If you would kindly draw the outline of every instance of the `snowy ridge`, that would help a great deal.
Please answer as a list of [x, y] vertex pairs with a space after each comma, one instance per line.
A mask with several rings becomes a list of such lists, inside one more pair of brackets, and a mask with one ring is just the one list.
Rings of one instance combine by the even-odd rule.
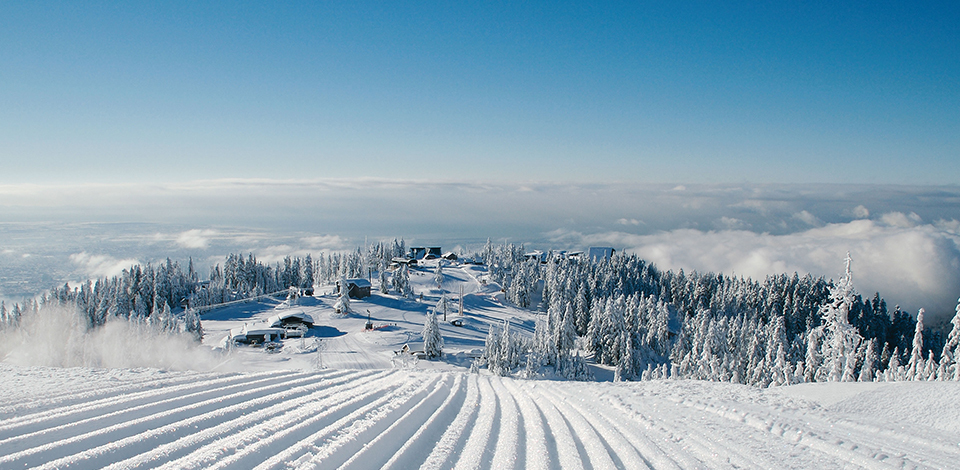
[[[220, 469], [339, 468], [449, 468], [482, 469], [494, 468], [567, 469], [592, 468], [951, 468], [960, 456], [960, 444], [952, 434], [916, 424], [906, 433], [902, 427], [854, 414], [844, 414], [772, 389], [762, 390], [738, 385], [679, 381], [607, 384], [520, 380], [455, 372], [394, 370], [327, 370], [238, 374], [185, 374], [175, 377], [139, 378], [96, 391], [83, 387], [82, 393], [71, 397], [68, 390], [54, 390], [32, 402], [6, 405], [0, 430], [0, 468], [216, 468]], [[870, 393], [903, 393], [892, 385]]]

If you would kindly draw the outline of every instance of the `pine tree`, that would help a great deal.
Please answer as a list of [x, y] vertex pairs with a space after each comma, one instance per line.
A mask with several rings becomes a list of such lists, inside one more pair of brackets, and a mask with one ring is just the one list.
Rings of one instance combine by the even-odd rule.
[[944, 371], [941, 378], [943, 380], [949, 380], [960, 381], [960, 350], [960, 299], [958, 299], [958, 304], [956, 308], [956, 313], [951, 322], [952, 328], [943, 347], [941, 355], [941, 366]]
[[311, 255], [307, 254], [301, 267], [302, 271], [300, 288], [312, 289], [315, 283], [314, 263]]
[[623, 331], [620, 336], [618, 349], [622, 352], [616, 365], [614, 381], [620, 381], [635, 380], [637, 376], [632, 344], [629, 332]]
[[865, 349], [866, 349], [863, 362], [858, 379], [859, 382], [873, 382], [876, 369], [877, 358], [876, 349], [876, 340], [872, 338], [866, 342]]
[[885, 372], [885, 381], [897, 381], [904, 380], [903, 373], [903, 369], [900, 363], [900, 356], [899, 349], [895, 347], [890, 359], [888, 366]]
[[561, 356], [568, 355], [573, 348], [576, 340], [575, 319], [575, 315], [572, 306], [568, 304], [555, 334], [555, 341], [557, 353]]
[[853, 381], [856, 363], [855, 354], [862, 338], [854, 327], [849, 323], [848, 317], [855, 295], [852, 283], [851, 260], [849, 252], [846, 259], [845, 276], [831, 289], [829, 301], [822, 306], [820, 312], [823, 319], [823, 341], [821, 345], [825, 371], [826, 380], [831, 382], [842, 381]]
[[440, 297], [437, 303], [436, 307], [436, 311], [442, 313], [445, 321], [446, 321], [446, 314], [448, 306], [448, 301], [444, 293], [441, 292]]
[[442, 284], [444, 279], [443, 268], [443, 260], [439, 258], [436, 268], [434, 272], [434, 282], [438, 285], [438, 289], [442, 291]]
[[389, 291], [389, 284], [387, 278], [387, 272], [385, 264], [385, 261], [381, 259], [378, 271], [379, 289], [382, 294], [387, 294]]
[[422, 333], [424, 345], [424, 352], [427, 358], [432, 359], [440, 358], [442, 356], [443, 342], [436, 316], [435, 310], [428, 313], [426, 317]]
[[335, 313], [346, 314], [351, 313], [349, 294], [349, 287], [346, 281], [343, 277], [338, 281], [339, 289], [339, 297], [337, 301], [334, 305]]
[[187, 308], [184, 317], [185, 331], [192, 336], [198, 343], [202, 341], [204, 334], [200, 319], [195, 310], [191, 308]]
[[915, 329], [910, 358], [907, 367], [907, 380], [924, 380], [921, 378], [925, 366], [925, 362], [923, 358], [923, 334], [924, 310], [922, 307], [918, 313]]
[[488, 334], [485, 340], [484, 358], [489, 370], [496, 375], [503, 375], [500, 370], [501, 359], [500, 354], [501, 350], [500, 345], [501, 335], [498, 334], [496, 325], [491, 323], [488, 330]]
[[823, 332], [822, 328], [812, 328], [807, 335], [806, 347], [807, 346], [805, 359], [806, 367], [804, 379], [805, 382], [815, 382], [824, 381], [826, 377], [822, 375], [823, 369], [823, 360], [820, 349], [821, 339]]

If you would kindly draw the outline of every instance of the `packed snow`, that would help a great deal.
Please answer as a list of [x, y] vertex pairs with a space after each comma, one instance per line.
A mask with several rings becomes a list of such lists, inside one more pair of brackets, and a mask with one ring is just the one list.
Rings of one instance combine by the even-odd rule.
[[[336, 313], [333, 286], [320, 286], [315, 295], [288, 300], [265, 298], [203, 313], [204, 344], [164, 364], [135, 364], [137, 345], [131, 332], [117, 329], [71, 349], [58, 348], [56, 337], [44, 344], [38, 328], [33, 347], [13, 350], [0, 365], [0, 468], [613, 468], [956, 468], [960, 452], [960, 386], [958, 382], [816, 383], [764, 388], [729, 383], [671, 379], [614, 383], [611, 367], [590, 365], [597, 382], [563, 381], [546, 371], [527, 379], [495, 376], [485, 369], [470, 372], [471, 364], [483, 351], [488, 330], [507, 321], [512, 332], [532, 337], [538, 314], [509, 305], [496, 283], [486, 282], [484, 267], [451, 263], [442, 270], [448, 313], [436, 312], [444, 356], [434, 361], [404, 351], [423, 351], [424, 321], [442, 298], [433, 266], [409, 270], [411, 297], [378, 293], [349, 301], [349, 313]], [[310, 318], [314, 324], [304, 336], [283, 338], [272, 347], [228, 341], [237, 332], [275, 328], [279, 318]], [[75, 351], [97, 354], [98, 363], [124, 368], [47, 367], [42, 360], [61, 359]], [[143, 346], [163, 350], [163, 343]], [[166, 345], [182, 351], [182, 343]], [[459, 313], [461, 288], [464, 311]]]

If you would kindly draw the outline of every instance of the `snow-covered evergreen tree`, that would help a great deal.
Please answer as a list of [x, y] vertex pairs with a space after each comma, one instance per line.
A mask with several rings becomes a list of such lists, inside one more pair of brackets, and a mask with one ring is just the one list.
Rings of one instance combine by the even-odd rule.
[[378, 270], [378, 277], [379, 289], [382, 294], [387, 294], [389, 291], [389, 285], [386, 266], [386, 262], [383, 260], [381, 260]]
[[446, 318], [446, 314], [448, 307], [449, 309], [449, 304], [448, 300], [443, 292], [441, 293], [436, 306], [436, 310], [439, 314], [443, 314], [445, 320]]
[[342, 277], [338, 282], [339, 296], [337, 301], [335, 302], [334, 307], [335, 312], [341, 314], [346, 314], [351, 313], [351, 309], [349, 295], [349, 286], [348, 286], [345, 278]]
[[393, 287], [398, 294], [404, 297], [410, 297], [412, 294], [412, 288], [409, 279], [409, 270], [406, 264], [401, 264], [399, 268], [393, 273]]
[[900, 364], [900, 356], [899, 349], [895, 347], [890, 359], [888, 366], [884, 373], [885, 381], [899, 381], [904, 380], [904, 372], [903, 368]]
[[510, 282], [507, 293], [510, 301], [519, 307], [526, 308], [530, 306], [532, 299], [532, 287], [533, 277], [531, 262], [526, 262], [515, 265], [515, 274]]
[[558, 355], [565, 355], [570, 353], [574, 346], [577, 337], [575, 327], [575, 315], [572, 306], [568, 304], [554, 335], [556, 350]]
[[198, 343], [202, 341], [204, 334], [200, 318], [194, 309], [190, 308], [187, 308], [184, 314], [184, 324], [185, 332], [191, 335]]
[[632, 342], [630, 338], [630, 334], [625, 331], [621, 334], [618, 348], [621, 352], [619, 360], [616, 365], [615, 372], [614, 381], [619, 381], [636, 380], [638, 377], [633, 351]]
[[923, 371], [926, 364], [923, 357], [923, 339], [924, 317], [924, 310], [922, 307], [918, 313], [912, 345], [910, 358], [907, 367], [907, 380], [924, 380], [923, 375]]
[[437, 265], [434, 271], [434, 282], [438, 285], [438, 289], [442, 290], [442, 286], [444, 278], [443, 269], [443, 259], [438, 259]]
[[845, 262], [845, 274], [837, 284], [831, 289], [828, 301], [822, 306], [820, 311], [823, 321], [823, 340], [821, 344], [821, 354], [823, 358], [823, 373], [817, 374], [818, 378], [825, 376], [827, 381], [835, 382], [840, 381], [855, 381], [856, 352], [863, 339], [856, 329], [848, 322], [848, 315], [854, 300], [855, 293], [852, 282], [851, 259], [848, 252]]
[[858, 379], [859, 382], [868, 382], [873, 381], [876, 373], [878, 360], [876, 350], [876, 340], [872, 338], [865, 343], [865, 350], [863, 362]]
[[422, 336], [424, 345], [424, 352], [427, 358], [432, 359], [440, 358], [442, 356], [443, 342], [436, 316], [436, 311], [429, 311], [426, 317], [422, 332]]
[[311, 255], [307, 254], [301, 267], [302, 270], [301, 283], [300, 287], [308, 289], [312, 289], [316, 281], [314, 269], [314, 263]]
[[952, 327], [942, 350], [941, 357], [941, 367], [944, 371], [941, 375], [941, 380], [949, 380], [960, 381], [960, 350], [960, 299], [958, 299], [958, 304], [956, 308], [956, 313], [951, 322]]

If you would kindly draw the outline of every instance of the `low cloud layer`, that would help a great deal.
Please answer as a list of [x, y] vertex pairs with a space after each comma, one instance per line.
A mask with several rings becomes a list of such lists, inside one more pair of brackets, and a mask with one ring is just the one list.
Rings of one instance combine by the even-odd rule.
[[108, 255], [95, 255], [84, 252], [72, 254], [68, 257], [77, 267], [79, 272], [92, 277], [110, 277], [119, 275], [124, 270], [139, 262], [137, 259], [130, 258], [124, 259], [118, 259]]
[[838, 279], [842, 273], [844, 257], [848, 251], [853, 259], [854, 283], [859, 292], [868, 297], [879, 291], [890, 303], [898, 303], [914, 312], [922, 306], [932, 313], [927, 317], [943, 320], [952, 315], [960, 292], [960, 225], [956, 221], [921, 224], [914, 215], [888, 212], [877, 220], [860, 220], [833, 224], [785, 235], [774, 235], [743, 230], [704, 231], [693, 229], [678, 229], [647, 235], [638, 235], [621, 232], [608, 232], [591, 234], [555, 233], [554, 237], [568, 241], [578, 238], [583, 245], [609, 245], [634, 253], [664, 268], [720, 272], [762, 279], [769, 274], [798, 272]]
[[867, 296], [876, 291], [914, 312], [919, 308], [950, 314], [960, 292], [956, 221], [960, 220], [960, 186], [833, 185], [707, 185], [581, 184], [573, 182], [494, 183], [470, 181], [403, 180], [357, 178], [300, 180], [230, 179], [144, 185], [120, 184], [0, 185], [0, 246], [12, 253], [31, 253], [31, 258], [3, 255], [7, 278], [30, 280], [3, 284], [7, 298], [18, 298], [32, 287], [36, 293], [59, 282], [61, 265], [93, 276], [116, 273], [136, 260], [151, 262], [192, 257], [201, 275], [227, 253], [252, 253], [269, 262], [291, 255], [351, 250], [365, 242], [403, 237], [409, 244], [439, 244], [445, 247], [477, 248], [485, 241], [523, 243], [532, 249], [579, 249], [601, 244], [632, 250], [664, 267], [717, 271], [761, 278], [769, 274], [798, 271], [837, 279], [847, 250], [853, 256], [857, 288]]
[[218, 232], [214, 230], [191, 229], [183, 232], [178, 235], [176, 239], [177, 244], [184, 248], [203, 249], [207, 248], [210, 243], [210, 239], [218, 234]]

